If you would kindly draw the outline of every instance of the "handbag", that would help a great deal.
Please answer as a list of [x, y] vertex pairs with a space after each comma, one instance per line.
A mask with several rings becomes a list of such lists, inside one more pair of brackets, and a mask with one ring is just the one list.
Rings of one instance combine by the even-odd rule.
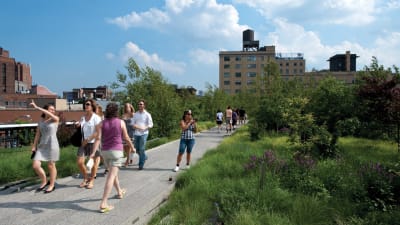
[[80, 127], [78, 128], [76, 128], [76, 130], [72, 135], [70, 138], [70, 141], [72, 145], [76, 147], [80, 147], [82, 143], [83, 135], [83, 133]]

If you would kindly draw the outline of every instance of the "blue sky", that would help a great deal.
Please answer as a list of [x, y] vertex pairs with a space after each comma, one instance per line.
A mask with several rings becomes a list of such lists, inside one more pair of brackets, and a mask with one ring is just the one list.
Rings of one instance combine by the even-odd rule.
[[358, 55], [357, 62], [358, 70], [370, 64], [373, 56], [378, 57], [378, 62], [386, 67], [400, 66], [400, 0], [327, 0], [323, 1], [311, 0], [184, 0], [91, 0], [14, 0], [1, 2], [0, 11], [0, 47], [10, 51], [10, 55], [18, 61], [30, 64], [34, 84], [44, 85], [59, 95], [74, 88], [108, 85], [115, 80], [117, 71], [126, 73], [125, 66], [128, 58], [131, 57], [142, 66], [149, 66], [161, 72], [168, 82], [184, 86], [192, 86], [199, 90], [204, 90], [207, 84], [218, 86], [218, 51], [237, 51], [242, 49], [242, 32], [247, 28], [255, 31], [255, 40], [260, 40], [260, 46], [275, 45], [276, 52], [285, 53], [303, 53], [306, 60], [306, 71], [329, 68], [327, 59], [336, 54], [343, 54], [348, 50]]

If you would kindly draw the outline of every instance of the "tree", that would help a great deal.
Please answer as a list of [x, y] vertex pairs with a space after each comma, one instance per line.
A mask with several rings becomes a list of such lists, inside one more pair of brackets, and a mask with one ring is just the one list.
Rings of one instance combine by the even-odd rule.
[[157, 137], [168, 137], [174, 134], [174, 130], [176, 130], [179, 119], [180, 120], [183, 110], [181, 98], [176, 93], [174, 87], [167, 82], [162, 76], [161, 73], [149, 67], [140, 68], [132, 58], [128, 58], [128, 64], [126, 67], [128, 74], [124, 74], [120, 72], [117, 73], [117, 81], [112, 83], [112, 87], [119, 90], [116, 95], [117, 100], [121, 102], [127, 102], [127, 101], [135, 103], [142, 99], [146, 100], [146, 108], [152, 115], [154, 123], [154, 126], [150, 135], [152, 138]]
[[[371, 67], [365, 67], [364, 71], [360, 72], [358, 75], [358, 79], [357, 96], [360, 103], [359, 117], [362, 122], [363, 123], [367, 133], [377, 134], [388, 133], [389, 137], [396, 133], [399, 151], [400, 151], [400, 117], [399, 113], [400, 97], [400, 75], [398, 67], [393, 66], [393, 72], [391, 68], [385, 69], [383, 66], [378, 64], [378, 60], [374, 57], [370, 66]], [[392, 129], [390, 129], [393, 125], [397, 127], [397, 132], [392, 132]]]

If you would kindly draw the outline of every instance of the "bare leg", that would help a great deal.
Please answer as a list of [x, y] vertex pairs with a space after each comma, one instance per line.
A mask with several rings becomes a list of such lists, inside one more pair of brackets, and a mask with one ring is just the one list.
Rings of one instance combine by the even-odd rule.
[[41, 186], [39, 187], [43, 187], [45, 184], [46, 186], [47, 180], [45, 172], [41, 166], [41, 161], [37, 160], [34, 160], [32, 166], [35, 172], [39, 177], [41, 181]]
[[191, 155], [191, 153], [186, 153], [186, 164], [189, 165], [190, 165]]
[[79, 186], [83, 187], [84, 186], [83, 184], [87, 182], [89, 180], [88, 177], [85, 164], [85, 157], [77, 157], [77, 164], [80, 171], [83, 177], [83, 181], [81, 185]]
[[52, 190], [54, 188], [55, 182], [57, 176], [57, 172], [56, 165], [54, 161], [49, 161], [48, 164], [49, 175], [50, 181], [49, 188], [48, 186], [47, 190]]
[[110, 172], [107, 175], [107, 176], [104, 188], [103, 196], [100, 204], [100, 208], [104, 208], [108, 206], [108, 197], [111, 191], [113, 186], [118, 190], [116, 191], [121, 191], [121, 189], [119, 185], [118, 174], [119, 168], [115, 166], [111, 166], [109, 169]]

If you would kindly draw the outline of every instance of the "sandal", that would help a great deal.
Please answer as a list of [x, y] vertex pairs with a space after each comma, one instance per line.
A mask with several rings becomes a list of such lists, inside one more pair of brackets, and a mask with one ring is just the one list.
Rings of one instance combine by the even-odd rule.
[[99, 212], [102, 213], [106, 213], [114, 209], [114, 206], [109, 205], [105, 207], [104, 208], [100, 207]]
[[94, 182], [93, 181], [89, 181], [86, 186], [87, 189], [92, 189], [94, 186]]
[[126, 189], [121, 189], [121, 192], [119, 194], [118, 193], [116, 197], [119, 199], [123, 199], [126, 193]]
[[81, 188], [86, 187], [88, 183], [88, 182], [89, 181], [85, 180], [78, 186]]

